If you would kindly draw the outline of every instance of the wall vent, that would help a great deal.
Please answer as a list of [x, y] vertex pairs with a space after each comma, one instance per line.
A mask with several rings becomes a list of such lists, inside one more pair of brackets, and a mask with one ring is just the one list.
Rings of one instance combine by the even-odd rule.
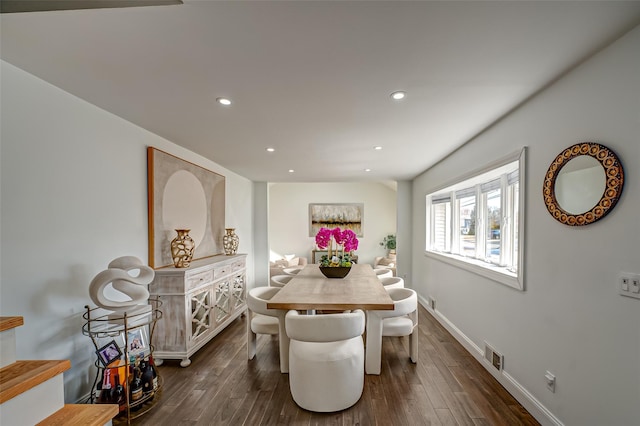
[[486, 342], [485, 343], [485, 359], [495, 368], [499, 371], [502, 371], [504, 366], [504, 356], [493, 348], [493, 347]]

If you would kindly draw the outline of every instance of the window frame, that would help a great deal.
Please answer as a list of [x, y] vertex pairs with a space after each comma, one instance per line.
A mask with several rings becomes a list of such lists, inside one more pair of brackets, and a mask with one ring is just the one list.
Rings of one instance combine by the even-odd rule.
[[[526, 146], [522, 149], [495, 161], [479, 169], [464, 175], [428, 193], [425, 198], [426, 221], [425, 256], [435, 259], [472, 272], [521, 291], [525, 290], [524, 276], [525, 206]], [[489, 262], [487, 254], [488, 216], [486, 193], [481, 187], [499, 177], [500, 181], [500, 258], [498, 264]], [[472, 187], [475, 194], [475, 257], [464, 256], [461, 244], [460, 215], [459, 193], [470, 193]], [[433, 248], [433, 230], [434, 220], [431, 199], [435, 198], [441, 201], [449, 191], [451, 218], [450, 223], [449, 252], [438, 251]], [[516, 161], [518, 162], [517, 178], [514, 178], [514, 173], [499, 173], [500, 169]], [[517, 203], [512, 202], [517, 186]], [[516, 210], [518, 215], [517, 219], [513, 216]], [[518, 231], [513, 234], [516, 225]]]

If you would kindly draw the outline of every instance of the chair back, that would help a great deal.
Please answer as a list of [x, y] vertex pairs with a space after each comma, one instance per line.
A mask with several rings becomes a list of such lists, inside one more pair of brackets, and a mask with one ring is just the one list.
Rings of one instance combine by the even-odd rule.
[[277, 275], [272, 277], [271, 276], [270, 285], [273, 287], [278, 287], [280, 288], [285, 286], [294, 276], [292, 275]]
[[290, 268], [284, 268], [283, 271], [286, 275], [296, 276], [302, 269], [301, 267], [292, 267]]
[[394, 310], [381, 311], [373, 311], [378, 317], [383, 318], [397, 317], [410, 314], [417, 311], [417, 295], [414, 290], [407, 288], [392, 288], [388, 290], [388, 294], [394, 302]]
[[362, 310], [358, 310], [348, 313], [342, 313], [322, 315], [302, 315], [295, 310], [291, 310], [286, 314], [285, 321], [285, 326], [287, 334], [291, 339], [307, 342], [332, 342], [345, 340], [360, 336], [364, 333], [365, 325], [365, 315]]
[[383, 278], [379, 278], [383, 285], [387, 290], [394, 288], [404, 288], [404, 279], [400, 277], [381, 277]]
[[277, 287], [268, 287], [264, 286], [262, 287], [255, 287], [248, 292], [246, 300], [247, 306], [252, 312], [270, 316], [278, 316], [282, 314], [281, 310], [267, 308], [267, 302], [281, 289]]
[[388, 277], [393, 277], [393, 273], [391, 269], [383, 268], [373, 268], [374, 272], [379, 279], [381, 278]]

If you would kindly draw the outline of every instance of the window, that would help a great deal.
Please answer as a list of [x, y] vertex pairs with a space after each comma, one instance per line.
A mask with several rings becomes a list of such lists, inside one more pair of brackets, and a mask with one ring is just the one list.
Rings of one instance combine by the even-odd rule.
[[427, 224], [426, 252], [428, 256], [434, 257], [516, 288], [524, 289], [522, 265], [522, 259], [524, 212], [522, 205], [521, 183], [524, 177], [525, 149], [464, 178], [453, 184], [427, 195], [426, 200]]

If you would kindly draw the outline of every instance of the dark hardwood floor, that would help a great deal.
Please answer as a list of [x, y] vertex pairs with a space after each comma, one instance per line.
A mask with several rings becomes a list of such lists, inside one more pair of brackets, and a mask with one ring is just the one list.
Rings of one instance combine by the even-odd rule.
[[310, 412], [297, 407], [290, 394], [287, 374], [281, 374], [279, 369], [277, 337], [259, 335], [257, 356], [250, 362], [246, 356], [246, 317], [239, 318], [192, 357], [192, 364], [186, 368], [180, 367], [178, 361], [168, 360], [158, 368], [164, 382], [158, 405], [143, 416], [131, 422], [135, 425], [361, 425], [535, 425], [539, 423], [421, 306], [419, 321], [419, 360], [417, 364], [411, 364], [408, 354], [408, 338], [383, 338], [382, 372], [380, 376], [366, 375], [363, 396], [355, 406], [341, 412], [326, 414]]

